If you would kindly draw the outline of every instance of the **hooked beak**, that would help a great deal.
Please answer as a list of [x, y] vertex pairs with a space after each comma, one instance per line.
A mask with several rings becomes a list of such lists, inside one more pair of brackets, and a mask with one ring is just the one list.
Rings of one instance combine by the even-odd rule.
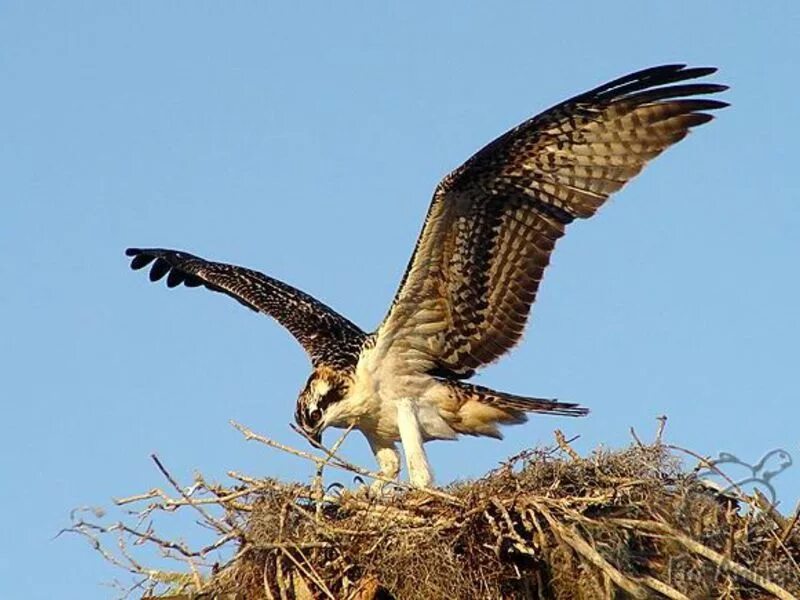
[[310, 434], [310, 438], [316, 443], [321, 445], [322, 441], [322, 433], [321, 429], [317, 428]]
[[306, 424], [301, 424], [299, 421], [290, 425], [295, 432], [312, 442], [317, 444], [321, 444], [322, 436], [322, 430], [323, 428], [318, 425], [314, 427], [311, 427]]
[[303, 431], [307, 437], [315, 443], [321, 445], [322, 441], [322, 427], [315, 427], [311, 429], [303, 429]]

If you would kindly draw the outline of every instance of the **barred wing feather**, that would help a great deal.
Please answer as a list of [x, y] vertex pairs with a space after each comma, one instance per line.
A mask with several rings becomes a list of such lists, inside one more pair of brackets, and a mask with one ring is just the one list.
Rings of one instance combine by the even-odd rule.
[[307, 352], [315, 366], [323, 365], [338, 368], [354, 365], [367, 335], [357, 326], [318, 300], [294, 287], [256, 271], [234, 265], [209, 261], [186, 252], [173, 250], [128, 248], [125, 253], [132, 258], [131, 267], [136, 270], [152, 264], [150, 271], [150, 280], [155, 282], [166, 276], [168, 287], [176, 287], [182, 284], [191, 287], [204, 286], [213, 291], [224, 293], [251, 309], [273, 317], [292, 334]]
[[686, 136], [691, 128], [711, 120], [710, 111], [724, 107], [727, 103], [699, 96], [721, 92], [727, 87], [709, 83], [680, 83], [713, 74], [714, 68], [687, 68], [683, 65], [667, 65], [629, 74], [566, 101], [525, 122], [490, 143], [439, 183], [412, 257], [391, 308], [377, 332], [377, 347], [409, 368], [463, 378], [503, 355], [519, 340], [555, 244], [572, 220], [591, 217], [608, 198], [642, 170], [646, 163]]

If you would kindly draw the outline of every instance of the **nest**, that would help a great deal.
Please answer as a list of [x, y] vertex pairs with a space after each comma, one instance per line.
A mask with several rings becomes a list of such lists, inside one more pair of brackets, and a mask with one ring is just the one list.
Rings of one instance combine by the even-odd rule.
[[[374, 475], [339, 458], [335, 448], [315, 454], [290, 449], [237, 426], [247, 437], [316, 461], [317, 476], [310, 486], [231, 474], [237, 484], [227, 487], [208, 483], [200, 476], [189, 489], [180, 487], [157, 458], [153, 458], [176, 492], [170, 495], [158, 489], [117, 503], [137, 506], [135, 525], [120, 523], [107, 526], [77, 518], [71, 529], [89, 538], [106, 559], [135, 574], [143, 598], [305, 600], [320, 598], [362, 600], [482, 599], [721, 598], [796, 598], [800, 591], [800, 506], [792, 517], [781, 516], [763, 497], [718, 492], [681, 466], [677, 449], [658, 440], [650, 445], [637, 441], [624, 451], [598, 451], [580, 458], [558, 432], [555, 448], [528, 450], [482, 478], [435, 490], [414, 490], [402, 485], [388, 487], [380, 496], [363, 490], [322, 489], [321, 474], [328, 467], [344, 468], [362, 476]], [[150, 522], [154, 513], [171, 515], [192, 510], [216, 535], [211, 544], [197, 550], [159, 536]], [[158, 548], [163, 555], [183, 561], [186, 567], [177, 571], [147, 568], [133, 554], [131, 543]], [[208, 557], [228, 547], [228, 559], [209, 564]], [[107, 535], [117, 536], [112, 550], [104, 542]]]

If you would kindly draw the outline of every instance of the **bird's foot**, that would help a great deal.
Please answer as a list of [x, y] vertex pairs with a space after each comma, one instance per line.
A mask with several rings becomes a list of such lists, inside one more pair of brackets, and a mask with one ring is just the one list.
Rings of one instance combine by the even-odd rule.
[[369, 494], [374, 498], [386, 498], [394, 496], [398, 493], [398, 487], [393, 482], [384, 480], [375, 479], [369, 487]]

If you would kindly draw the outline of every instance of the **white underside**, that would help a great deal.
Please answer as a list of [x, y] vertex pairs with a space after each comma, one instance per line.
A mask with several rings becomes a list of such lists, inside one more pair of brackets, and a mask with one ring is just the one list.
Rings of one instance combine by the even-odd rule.
[[402, 442], [410, 480], [413, 485], [427, 488], [433, 480], [429, 463], [423, 446], [424, 442], [434, 439], [453, 439], [458, 435], [440, 415], [438, 398], [448, 393], [447, 389], [434, 378], [426, 374], [397, 374], [400, 369], [392, 369], [387, 360], [379, 360], [375, 349], [363, 353], [356, 369], [355, 381], [348, 395], [327, 410], [324, 419], [326, 427], [348, 427], [352, 424], [366, 436], [375, 455], [382, 473], [386, 478], [395, 478], [399, 470], [399, 458], [396, 447], [396, 441]]

